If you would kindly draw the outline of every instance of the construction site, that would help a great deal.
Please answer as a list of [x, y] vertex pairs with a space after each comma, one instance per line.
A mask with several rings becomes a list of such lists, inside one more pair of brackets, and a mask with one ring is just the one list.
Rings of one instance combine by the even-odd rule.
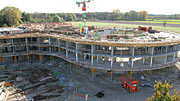
[[[55, 24], [45, 23], [43, 24], [30, 24], [22, 25], [17, 28], [1, 28], [0, 42], [1, 42], [0, 48], [1, 80], [1, 98], [6, 101], [17, 100], [44, 100], [53, 101], [57, 100], [70, 101], [82, 101], [86, 100], [95, 101], [100, 100], [104, 101], [108, 100], [117, 101], [121, 98], [125, 99], [141, 101], [145, 100], [153, 94], [153, 88], [154, 80], [159, 80], [163, 82], [167, 80], [173, 84], [175, 88], [179, 88], [180, 79], [178, 62], [179, 58], [178, 54], [180, 41], [180, 35], [175, 33], [152, 30], [152, 28], [141, 27], [137, 28], [95, 28], [91, 25], [88, 29], [88, 34], [80, 34], [80, 29], [72, 27], [72, 24], [68, 23], [61, 23]], [[127, 74], [130, 79], [138, 80], [138, 84], [136, 81], [132, 84], [137, 84], [136, 88], [132, 88], [127, 91], [121, 87], [127, 88], [125, 87], [129, 84], [122, 83], [125, 79], [120, 76]], [[137, 92], [135, 93], [127, 93], [130, 92]]]
[[[79, 27], [75, 26], [71, 23], [59, 23], [55, 22], [47, 23], [33, 23], [21, 24], [17, 27], [0, 27], [0, 101], [147, 101], [147, 98], [152, 96], [154, 92], [153, 84], [155, 84], [155, 80], [164, 83], [165, 80], [172, 84], [174, 89], [180, 90], [180, 59], [179, 55], [180, 47], [180, 34], [176, 33], [159, 30], [154, 30], [153, 27], [142, 27], [142, 26], [131, 28], [108, 27], [86, 26], [86, 13], [87, 3], [91, 2], [91, 0], [81, 0], [81, 2], [75, 2], [80, 8], [82, 5], [82, 18], [83, 24], [80, 24]], [[170, 93], [174, 93], [172, 89]]]

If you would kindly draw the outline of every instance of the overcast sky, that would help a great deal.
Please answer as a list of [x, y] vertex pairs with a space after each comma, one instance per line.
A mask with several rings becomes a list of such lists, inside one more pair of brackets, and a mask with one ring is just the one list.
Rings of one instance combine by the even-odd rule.
[[[144, 11], [142, 10], [148, 11], [149, 14], [180, 14], [180, 0], [95, 0], [86, 5], [88, 6], [87, 11], [89, 12], [93, 12], [97, 11], [98, 12], [106, 12], [104, 11], [110, 12], [114, 9], [118, 9], [122, 12], [126, 12], [131, 10], [140, 11]], [[81, 7], [78, 7], [75, 2], [81, 0], [0, 0], [0, 9], [1, 9], [6, 6], [14, 6], [18, 8], [22, 11], [29, 12], [39, 12], [50, 13], [73, 12], [71, 13], [77, 12], [81, 12]]]

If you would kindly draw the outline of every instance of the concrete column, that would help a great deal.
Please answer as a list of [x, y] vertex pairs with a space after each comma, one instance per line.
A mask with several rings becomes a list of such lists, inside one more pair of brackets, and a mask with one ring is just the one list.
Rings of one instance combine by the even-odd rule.
[[132, 59], [131, 70], [133, 68], [134, 64], [133, 57]]
[[38, 44], [38, 52], [40, 52], [40, 38], [39, 37], [37, 38]]
[[143, 57], [143, 64], [145, 64], [145, 57]]
[[99, 56], [97, 56], [97, 64], [99, 61]]
[[28, 52], [28, 41], [26, 36], [25, 40], [26, 46], [26, 52]]
[[166, 54], [168, 51], [168, 46], [166, 46]]
[[84, 60], [86, 60], [86, 54], [84, 54]]
[[93, 59], [94, 49], [94, 45], [91, 45], [91, 66], [93, 66]]
[[15, 48], [13, 38], [12, 41], [13, 53], [15, 53]]
[[113, 58], [114, 54], [114, 48], [115, 47], [111, 46], [111, 68], [112, 70], [113, 64], [114, 56]]
[[68, 52], [66, 48], [66, 59], [68, 59]]
[[50, 48], [49, 46], [49, 52], [51, 53], [52, 52], [51, 45], [51, 38], [49, 38], [49, 44]]
[[[165, 65], [167, 62], [167, 54], [165, 57]], [[166, 46], [166, 55], [168, 52], [168, 46]]]
[[133, 62], [134, 56], [134, 48], [133, 46], [132, 53], [132, 58], [131, 62], [132, 60], [131, 67], [132, 69], [134, 65], [134, 60]]
[[152, 57], [151, 55], [150, 67], [152, 67], [153, 57], [154, 51], [154, 47], [152, 47], [152, 54], [151, 52]]
[[151, 57], [150, 66], [151, 67], [152, 66], [153, 58], [154, 57]]
[[174, 63], [175, 59], [176, 53], [174, 53], [173, 60]]
[[78, 44], [76, 42], [76, 62], [78, 62]]
[[58, 46], [60, 46], [60, 39], [56, 39], [58, 40]]

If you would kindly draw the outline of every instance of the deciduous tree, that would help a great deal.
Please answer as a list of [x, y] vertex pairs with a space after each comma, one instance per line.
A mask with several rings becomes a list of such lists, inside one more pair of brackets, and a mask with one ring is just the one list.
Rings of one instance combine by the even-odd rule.
[[14, 7], [10, 7], [8, 6], [4, 8], [0, 11], [0, 19], [1, 17], [0, 22], [0, 26], [6, 25], [9, 26], [16, 26], [20, 24], [21, 20], [21, 12], [18, 8]]

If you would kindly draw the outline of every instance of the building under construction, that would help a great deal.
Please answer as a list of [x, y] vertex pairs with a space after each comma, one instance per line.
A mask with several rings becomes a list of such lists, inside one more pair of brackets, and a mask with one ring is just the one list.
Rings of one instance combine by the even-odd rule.
[[128, 28], [91, 29], [88, 34], [84, 35], [80, 35], [77, 30], [72, 28], [67, 25], [58, 26], [58, 24], [33, 24], [29, 25], [23, 25], [22, 29], [16, 28], [1, 28], [0, 31], [1, 32], [0, 39], [0, 56], [1, 64], [16, 63], [19, 61], [28, 61], [32, 59], [37, 59], [42, 60], [43, 58], [47, 58], [52, 59], [52, 57], [58, 57], [67, 61], [74, 64], [83, 66], [87, 68], [97, 69], [102, 70], [110, 70], [118, 72], [132, 71], [145, 71], [150, 70], [161, 69], [175, 64], [179, 60], [178, 55], [180, 40], [180, 35], [175, 33], [171, 33], [156, 31], [151, 28], [147, 31], [141, 28]]

